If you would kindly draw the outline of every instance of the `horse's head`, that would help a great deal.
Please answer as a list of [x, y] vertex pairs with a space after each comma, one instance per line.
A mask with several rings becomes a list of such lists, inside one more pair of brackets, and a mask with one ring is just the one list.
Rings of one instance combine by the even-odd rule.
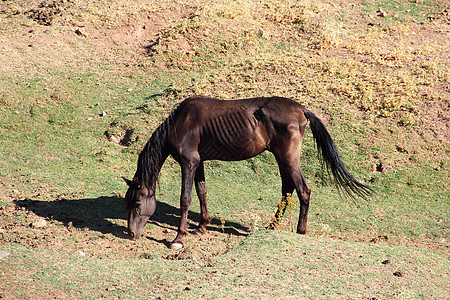
[[129, 187], [126, 193], [125, 198], [127, 210], [128, 224], [128, 231], [131, 239], [138, 239], [142, 235], [143, 229], [146, 223], [155, 211], [156, 207], [156, 200], [154, 190], [150, 190], [144, 185], [134, 180], [133, 181], [123, 178]]

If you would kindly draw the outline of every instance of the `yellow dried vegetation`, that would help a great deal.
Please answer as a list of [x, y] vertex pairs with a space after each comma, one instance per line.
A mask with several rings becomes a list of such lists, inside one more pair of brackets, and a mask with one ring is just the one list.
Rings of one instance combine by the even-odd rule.
[[[294, 98], [302, 102], [346, 101], [375, 116], [389, 117], [396, 116], [401, 125], [414, 125], [426, 106], [422, 103], [448, 95], [450, 46], [449, 25], [435, 20], [435, 30], [426, 32], [414, 23], [397, 21], [388, 26], [374, 26], [366, 24], [361, 8], [353, 4], [333, 3], [318, 1], [289, 1], [265, 0], [260, 2], [248, 1], [228, 1], [222, 4], [209, 2], [197, 7], [195, 13], [176, 26], [165, 31], [153, 49], [155, 54], [149, 59], [171, 69], [181, 69], [191, 72], [192, 80], [184, 80], [173, 86], [178, 94], [202, 94], [224, 98], [278, 95]], [[344, 11], [347, 17], [343, 18]]]

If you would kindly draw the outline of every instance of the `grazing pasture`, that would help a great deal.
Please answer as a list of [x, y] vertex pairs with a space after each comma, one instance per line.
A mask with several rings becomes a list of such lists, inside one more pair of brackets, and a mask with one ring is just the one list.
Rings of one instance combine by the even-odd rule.
[[[276, 0], [208, 2], [197, 0], [144, 1], [20, 0], [0, 3], [0, 299], [106, 299], [239, 298], [445, 299], [449, 296], [450, 118], [450, 5], [445, 1], [280, 1]], [[194, 94], [226, 99], [279, 96], [296, 100], [321, 119], [334, 140], [343, 162], [358, 181], [373, 188], [376, 193], [366, 199], [344, 197], [330, 182], [317, 157], [317, 149], [308, 123], [303, 141], [299, 165], [312, 190], [307, 235], [294, 234], [300, 209], [295, 193], [277, 230], [266, 230], [281, 202], [281, 181], [277, 163], [269, 152], [241, 162], [208, 161], [204, 163], [211, 223], [205, 235], [187, 234], [181, 250], [169, 249], [180, 220], [179, 203], [181, 180], [179, 165], [171, 157], [163, 165], [156, 190], [157, 208], [138, 240], [129, 240], [124, 198], [127, 187], [121, 177], [133, 177], [139, 154], [155, 129], [162, 123], [177, 103]], [[200, 220], [200, 204], [194, 194], [187, 219], [191, 234]]]

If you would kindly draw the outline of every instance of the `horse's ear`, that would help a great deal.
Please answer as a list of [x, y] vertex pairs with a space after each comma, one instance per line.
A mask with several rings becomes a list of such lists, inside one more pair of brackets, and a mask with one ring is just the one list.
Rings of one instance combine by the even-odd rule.
[[134, 177], [132, 183], [134, 185], [138, 187], [139, 188], [140, 188], [142, 184], [141, 183], [136, 177]]
[[124, 177], [122, 177], [122, 178], [130, 188], [131, 185], [133, 185], [133, 181], [129, 180]]

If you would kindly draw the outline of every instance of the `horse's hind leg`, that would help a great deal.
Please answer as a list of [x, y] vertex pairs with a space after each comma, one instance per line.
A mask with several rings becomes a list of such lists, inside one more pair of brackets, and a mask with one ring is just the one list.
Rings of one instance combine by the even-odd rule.
[[[292, 194], [294, 187], [297, 192], [300, 204], [300, 212], [298, 224], [297, 229], [297, 233], [302, 234], [306, 234], [307, 217], [309, 206], [310, 196], [311, 190], [306, 182], [304, 177], [297, 162], [297, 164], [291, 165], [280, 165], [280, 172], [282, 177], [283, 183], [283, 197], [287, 197], [287, 194]], [[277, 217], [277, 214], [281, 213], [280, 219], [286, 210], [287, 202], [280, 213], [280, 208], [279, 208], [275, 217]]]
[[200, 162], [196, 172], [194, 182], [195, 180], [195, 186], [198, 198], [199, 198], [200, 202], [201, 215], [200, 216], [200, 222], [196, 232], [200, 234], [206, 233], [206, 226], [211, 223], [211, 219], [208, 212], [206, 198], [206, 194], [207, 192], [205, 179], [203, 162]]
[[306, 233], [307, 216], [311, 190], [306, 181], [301, 171], [299, 162], [301, 139], [301, 134], [297, 131], [293, 131], [288, 139], [283, 139], [272, 149], [279, 166], [280, 172], [283, 182], [283, 197], [290, 193], [295, 189], [299, 198], [300, 204], [300, 214], [297, 229], [297, 233], [304, 234]]
[[302, 234], [306, 234], [307, 217], [310, 199], [311, 190], [306, 182], [304, 177], [301, 171], [299, 170], [298, 176], [298, 180], [296, 186], [297, 193], [300, 200], [300, 211], [298, 224], [297, 229], [297, 233]]

